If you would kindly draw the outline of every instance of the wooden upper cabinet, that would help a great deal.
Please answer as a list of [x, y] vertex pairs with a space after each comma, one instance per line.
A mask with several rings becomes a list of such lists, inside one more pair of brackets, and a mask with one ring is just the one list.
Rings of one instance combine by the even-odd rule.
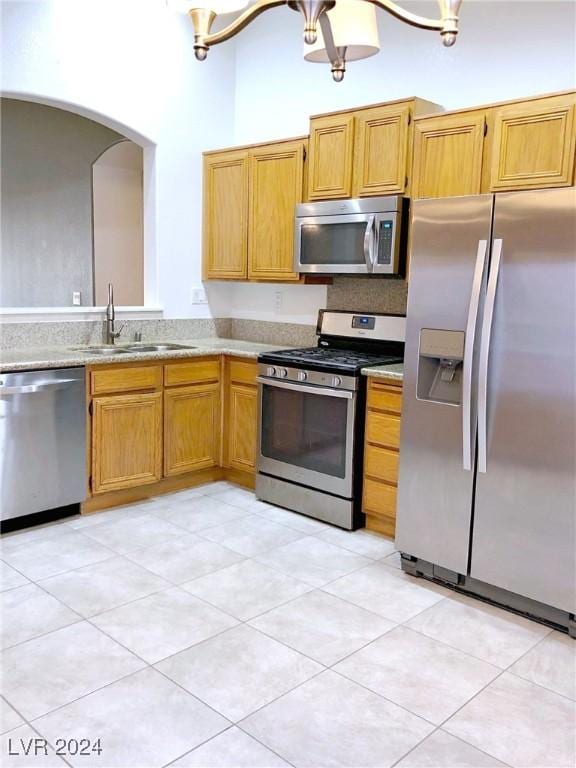
[[573, 94], [564, 98], [556, 97], [503, 106], [495, 111], [494, 121], [493, 153], [490, 177], [490, 191], [496, 191], [567, 186], [574, 184], [575, 134], [574, 125], [575, 99]]
[[214, 383], [168, 389], [164, 393], [164, 475], [170, 476], [217, 466], [219, 462], [220, 405], [220, 383]]
[[159, 481], [162, 475], [162, 392], [98, 397], [92, 401], [92, 490], [94, 494], [138, 486]]
[[208, 279], [242, 279], [247, 277], [248, 182], [248, 150], [208, 154], [204, 156], [203, 244], [204, 256], [204, 277]]
[[313, 117], [310, 124], [310, 148], [307, 196], [309, 200], [334, 199], [408, 193], [410, 180], [408, 172], [412, 159], [413, 117], [420, 114], [436, 112], [440, 109], [439, 105], [414, 97], [406, 99], [352, 110]]
[[412, 197], [417, 198], [429, 198], [462, 195], [472, 195], [481, 193], [482, 179], [483, 149], [485, 125], [485, 111], [433, 116], [415, 122], [414, 135], [414, 153], [412, 179]]
[[253, 149], [250, 153], [249, 178], [250, 199], [249, 206], [248, 262], [248, 277], [252, 280], [298, 280], [299, 276], [294, 270], [294, 215], [295, 205], [302, 201], [305, 144], [302, 140]]
[[308, 172], [308, 199], [314, 200], [348, 198], [352, 196], [355, 118], [353, 113], [348, 113], [311, 118]]
[[411, 107], [405, 103], [365, 110], [357, 113], [356, 122], [354, 176], [352, 197], [356, 197], [404, 193], [407, 185], [407, 161], [409, 149], [409, 127], [411, 119]]

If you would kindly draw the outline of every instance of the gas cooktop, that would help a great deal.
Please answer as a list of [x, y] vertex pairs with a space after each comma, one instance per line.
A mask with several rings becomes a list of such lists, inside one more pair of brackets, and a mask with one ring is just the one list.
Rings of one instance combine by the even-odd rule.
[[350, 375], [357, 375], [363, 367], [396, 363], [403, 361], [402, 356], [340, 348], [312, 347], [265, 353], [259, 356], [259, 362], [320, 370], [345, 372]]

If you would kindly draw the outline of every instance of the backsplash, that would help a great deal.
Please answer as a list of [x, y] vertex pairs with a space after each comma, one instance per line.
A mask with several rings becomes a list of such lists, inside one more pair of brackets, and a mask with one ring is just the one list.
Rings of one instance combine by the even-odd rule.
[[316, 344], [316, 326], [255, 320], [239, 319], [231, 319], [231, 333], [230, 338], [269, 344], [278, 344], [278, 346], [310, 346]]
[[[9, 323], [0, 325], [0, 349], [35, 347], [54, 347], [105, 343], [105, 321], [78, 321], [74, 322]], [[134, 340], [136, 332], [141, 332], [143, 340], [169, 340], [218, 337], [231, 338], [231, 319], [188, 319], [166, 320], [116, 320], [116, 328], [124, 326], [118, 343]]]
[[327, 287], [327, 308], [351, 311], [366, 312], [376, 312], [396, 314], [406, 314], [408, 285], [406, 281], [395, 278], [349, 277], [334, 277], [333, 284]]

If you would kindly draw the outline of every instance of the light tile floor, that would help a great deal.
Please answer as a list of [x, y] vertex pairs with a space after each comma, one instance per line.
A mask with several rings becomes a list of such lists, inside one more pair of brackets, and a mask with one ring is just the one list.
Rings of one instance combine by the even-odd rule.
[[[277, 766], [363, 768], [481, 768], [488, 767], [573, 768], [576, 760], [576, 642], [545, 627], [401, 573], [393, 542], [362, 531], [349, 533], [256, 500], [253, 493], [220, 482], [133, 505], [5, 536], [0, 541], [0, 763], [8, 768], [46, 766], [262, 768]], [[57, 739], [99, 739], [103, 754], [57, 756], [53, 749]], [[23, 756], [23, 748], [36, 738], [47, 738], [50, 744], [47, 755]]]

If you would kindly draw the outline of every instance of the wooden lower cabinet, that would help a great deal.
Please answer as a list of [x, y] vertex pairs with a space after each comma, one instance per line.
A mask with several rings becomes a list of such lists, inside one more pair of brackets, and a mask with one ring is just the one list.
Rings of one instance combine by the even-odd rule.
[[119, 395], [98, 397], [93, 400], [92, 421], [92, 493], [97, 494], [157, 482], [162, 476], [162, 392], [152, 392], [141, 394]]
[[228, 436], [229, 441], [228, 452], [228, 458], [229, 466], [242, 471], [255, 472], [256, 460], [256, 450], [257, 436], [256, 432], [257, 416], [257, 388], [243, 385], [232, 384], [230, 388], [229, 400], [230, 404], [230, 418]]
[[362, 505], [366, 518], [366, 527], [391, 537], [395, 536], [396, 505], [400, 438], [400, 418], [402, 403], [402, 384], [396, 380], [375, 378], [368, 379], [364, 468], [363, 501]]
[[257, 366], [255, 362], [244, 360], [232, 359], [227, 362], [226, 378], [227, 386], [227, 402], [225, 411], [224, 428], [225, 441], [224, 462], [225, 466], [245, 473], [256, 474], [257, 424], [258, 419], [257, 408], [258, 399], [256, 382]]
[[164, 475], [169, 476], [217, 466], [219, 462], [220, 402], [220, 383], [205, 385], [181, 387], [164, 390]]
[[91, 498], [82, 506], [85, 511], [95, 510], [225, 477], [253, 488], [256, 463], [257, 429], [257, 408], [256, 361], [228, 356], [215, 355], [183, 360], [171, 360], [161, 364], [124, 364], [97, 366], [88, 369], [90, 407], [88, 416], [90, 484]]

